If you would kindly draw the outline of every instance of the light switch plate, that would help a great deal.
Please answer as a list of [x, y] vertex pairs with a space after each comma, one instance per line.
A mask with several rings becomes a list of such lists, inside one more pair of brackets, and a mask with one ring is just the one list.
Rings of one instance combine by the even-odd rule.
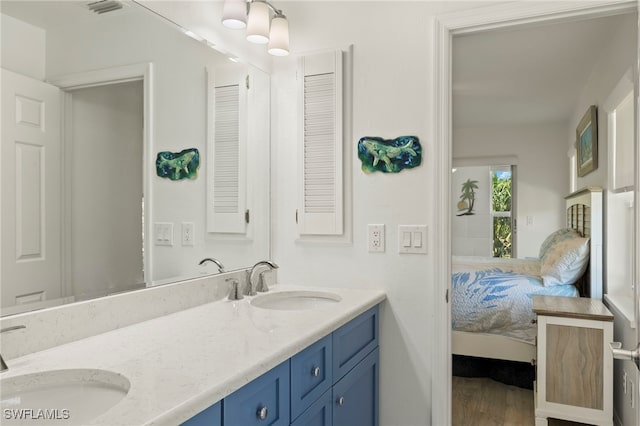
[[154, 225], [154, 241], [155, 245], [173, 246], [173, 223], [156, 222]]
[[427, 254], [427, 225], [398, 225], [398, 250], [400, 254]]

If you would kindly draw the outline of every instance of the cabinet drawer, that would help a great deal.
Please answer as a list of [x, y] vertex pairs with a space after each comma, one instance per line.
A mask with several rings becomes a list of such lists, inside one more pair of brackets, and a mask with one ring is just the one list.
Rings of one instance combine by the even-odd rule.
[[311, 404], [314, 401], [329, 389], [332, 384], [332, 336], [329, 335], [305, 349], [291, 358], [291, 419], [295, 419], [307, 409]]
[[182, 424], [182, 426], [222, 426], [222, 414], [221, 407], [222, 403], [219, 402], [199, 413]]
[[329, 389], [293, 422], [291, 426], [332, 426], [332, 391]]
[[378, 324], [379, 312], [378, 306], [376, 306], [357, 317], [333, 333], [333, 379], [334, 383], [344, 376], [347, 372], [353, 368], [375, 348], [378, 346], [378, 340], [379, 328]]
[[333, 426], [348, 426], [352, 425], [365, 426], [378, 426], [378, 397], [379, 375], [378, 371], [379, 357], [379, 349], [375, 348], [373, 352], [369, 353], [361, 362], [333, 386]]
[[259, 377], [224, 399], [223, 410], [224, 426], [249, 426], [253, 425], [266, 426], [284, 426], [289, 425], [289, 402], [290, 396], [289, 392], [290, 370], [289, 359], [283, 363]]

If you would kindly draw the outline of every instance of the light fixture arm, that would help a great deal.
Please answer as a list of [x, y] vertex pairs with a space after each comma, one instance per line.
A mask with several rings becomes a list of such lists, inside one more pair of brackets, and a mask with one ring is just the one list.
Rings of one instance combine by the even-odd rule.
[[253, 3], [251, 2], [258, 1], [264, 3], [269, 7], [276, 17], [277, 16], [282, 17], [286, 17], [282, 11], [281, 9], [277, 9], [276, 7], [266, 0], [247, 0], [248, 3]]

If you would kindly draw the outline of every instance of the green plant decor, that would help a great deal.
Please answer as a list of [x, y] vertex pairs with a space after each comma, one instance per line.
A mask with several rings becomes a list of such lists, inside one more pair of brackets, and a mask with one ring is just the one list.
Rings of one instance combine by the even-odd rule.
[[[494, 216], [493, 221], [493, 257], [509, 258], [512, 257], [512, 236], [511, 217], [504, 217]], [[511, 175], [507, 177], [499, 173], [492, 173], [492, 208], [494, 212], [507, 212], [511, 211], [512, 194]]]

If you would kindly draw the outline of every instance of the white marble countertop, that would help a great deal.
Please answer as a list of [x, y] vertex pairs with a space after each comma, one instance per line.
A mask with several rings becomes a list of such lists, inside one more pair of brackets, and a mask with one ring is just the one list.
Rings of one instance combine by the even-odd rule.
[[321, 290], [338, 294], [343, 299], [334, 305], [303, 311], [283, 311], [263, 309], [250, 305], [248, 296], [239, 301], [221, 300], [97, 335], [11, 360], [9, 371], [3, 373], [2, 379], [20, 375], [50, 370], [91, 368], [106, 370], [124, 375], [131, 383], [130, 391], [124, 399], [91, 423], [105, 425], [174, 425], [183, 422], [236, 390], [385, 299], [383, 291], [335, 288], [301, 287], [278, 285], [271, 289], [271, 293], [292, 290]]

